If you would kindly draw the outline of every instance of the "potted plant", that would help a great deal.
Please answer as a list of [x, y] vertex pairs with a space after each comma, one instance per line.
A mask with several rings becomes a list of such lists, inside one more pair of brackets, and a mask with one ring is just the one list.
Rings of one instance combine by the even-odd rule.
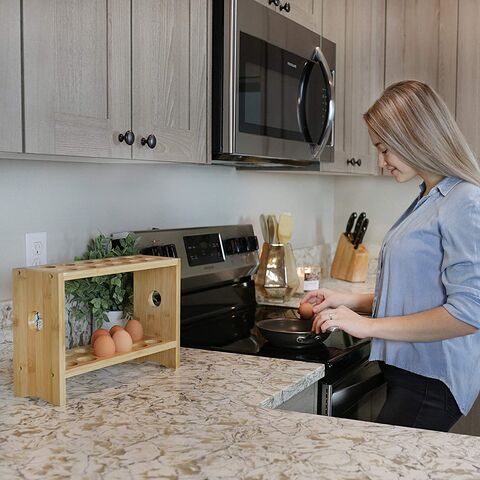
[[[118, 274], [93, 277], [65, 282], [65, 290], [69, 313], [70, 330], [73, 331], [72, 321], [84, 320], [92, 326], [88, 330], [89, 336], [94, 328], [99, 328], [106, 323], [106, 327], [113, 326], [113, 322], [110, 321], [108, 312], [115, 311], [122, 311], [121, 318], [126, 319], [131, 318], [133, 311], [133, 275], [131, 272]], [[112, 238], [101, 233], [90, 241], [84, 254], [79, 257], [75, 257], [75, 260], [88, 260], [133, 255], [138, 254], [135, 235], [130, 234], [120, 239], [113, 244]], [[88, 343], [85, 329], [82, 335], [82, 338], [73, 343]]]

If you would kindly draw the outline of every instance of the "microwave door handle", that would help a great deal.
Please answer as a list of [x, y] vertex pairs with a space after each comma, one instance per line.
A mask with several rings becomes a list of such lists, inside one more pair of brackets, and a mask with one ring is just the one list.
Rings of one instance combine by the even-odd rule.
[[307, 120], [306, 115], [306, 96], [308, 84], [313, 67], [313, 63], [309, 61], [306, 61], [300, 79], [298, 100], [297, 105], [297, 119], [302, 133], [306, 142], [313, 143], [310, 132], [308, 128]]
[[314, 157], [318, 157], [323, 150], [329, 137], [332, 136], [331, 146], [333, 146], [334, 141], [333, 136], [334, 120], [335, 104], [334, 100], [335, 90], [333, 73], [329, 66], [327, 61], [320, 48], [321, 47], [316, 47], [311, 61], [318, 63], [324, 74], [327, 79], [327, 87], [329, 100], [327, 122], [324, 131], [314, 148]]

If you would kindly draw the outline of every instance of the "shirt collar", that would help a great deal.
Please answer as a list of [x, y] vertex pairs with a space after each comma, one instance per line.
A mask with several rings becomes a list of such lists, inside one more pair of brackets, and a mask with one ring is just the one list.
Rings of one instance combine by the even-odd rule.
[[[452, 176], [448, 176], [443, 179], [431, 189], [433, 190], [436, 189], [445, 197], [449, 193], [452, 188], [463, 180]], [[422, 195], [426, 188], [425, 182], [423, 182], [419, 185], [420, 191], [420, 195]]]

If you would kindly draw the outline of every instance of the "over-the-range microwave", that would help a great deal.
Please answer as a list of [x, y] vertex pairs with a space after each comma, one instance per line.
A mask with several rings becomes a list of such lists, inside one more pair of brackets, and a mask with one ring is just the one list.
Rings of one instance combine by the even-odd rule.
[[288, 14], [282, 14], [254, 0], [213, 0], [212, 119], [212, 147], [213, 163], [240, 167], [318, 170], [320, 162], [333, 162], [334, 114], [335, 44], [288, 18]]

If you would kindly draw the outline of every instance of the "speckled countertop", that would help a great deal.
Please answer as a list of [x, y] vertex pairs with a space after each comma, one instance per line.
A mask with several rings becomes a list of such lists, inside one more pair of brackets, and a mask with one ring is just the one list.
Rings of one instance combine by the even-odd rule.
[[0, 478], [4, 480], [26, 478], [124, 479], [128, 478], [241, 479], [280, 479], [303, 478], [328, 479], [480, 479], [480, 438], [432, 432], [324, 417], [272, 409], [322, 376], [324, 367], [305, 363], [196, 350], [182, 349], [180, 369], [170, 370], [151, 363], [141, 364], [128, 363], [74, 377], [67, 381], [67, 407], [59, 408], [32, 399], [14, 398], [12, 390], [12, 352], [11, 329], [0, 330]]

